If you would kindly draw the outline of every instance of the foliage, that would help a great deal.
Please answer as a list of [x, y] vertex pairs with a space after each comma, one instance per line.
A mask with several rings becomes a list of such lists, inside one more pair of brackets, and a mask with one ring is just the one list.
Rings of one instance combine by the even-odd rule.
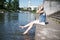
[[5, 0], [1, 0], [0, 3], [0, 9], [3, 9], [4, 8], [3, 3], [4, 5]]
[[19, 8], [19, 0], [13, 0], [15, 1], [9, 0], [8, 1], [8, 2], [5, 0], [1, 0], [0, 3], [0, 10], [1, 8], [6, 10], [9, 11], [17, 11]]

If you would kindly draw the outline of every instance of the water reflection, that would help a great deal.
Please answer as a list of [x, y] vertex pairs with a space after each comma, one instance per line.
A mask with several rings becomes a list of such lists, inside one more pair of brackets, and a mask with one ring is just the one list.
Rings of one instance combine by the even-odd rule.
[[[20, 12], [22, 13], [18, 12], [7, 12], [3, 14], [0, 13], [0, 40], [26, 40], [25, 36], [26, 37], [28, 37], [28, 40], [31, 40], [29, 39], [33, 40], [32, 36], [33, 37], [35, 36], [33, 35], [35, 31], [34, 32], [35, 28], [34, 27], [31, 29], [33, 30], [31, 30], [29, 35], [22, 35], [22, 32], [26, 31], [25, 30], [24, 28], [24, 30], [19, 28], [20, 25], [25, 25], [30, 22], [34, 20], [35, 20], [35, 14], [31, 14], [26, 12]], [[29, 36], [30, 36], [30, 37], [29, 38]]]
[[30, 36], [28, 35], [30, 34], [23, 35], [25, 36], [25, 38], [24, 36], [25, 40], [31, 40]]

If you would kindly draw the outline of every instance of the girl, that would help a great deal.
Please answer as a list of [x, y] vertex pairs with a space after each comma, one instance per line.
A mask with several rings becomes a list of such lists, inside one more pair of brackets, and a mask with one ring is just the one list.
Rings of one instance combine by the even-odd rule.
[[23, 33], [23, 34], [27, 34], [29, 30], [33, 27], [33, 24], [36, 24], [45, 25], [46, 19], [46, 13], [44, 12], [44, 8], [42, 4], [41, 6], [37, 7], [39, 8], [36, 12], [36, 13], [41, 15], [39, 15], [39, 19], [35, 20], [36, 21], [31, 22], [24, 26], [20, 26], [20, 28], [23, 28], [21, 29], [28, 27], [26, 31], [24, 32]]

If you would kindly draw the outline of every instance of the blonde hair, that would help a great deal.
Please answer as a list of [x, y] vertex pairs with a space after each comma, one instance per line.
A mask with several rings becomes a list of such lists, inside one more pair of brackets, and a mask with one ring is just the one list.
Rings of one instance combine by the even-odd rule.
[[44, 9], [44, 5], [39, 5], [38, 8], [39, 9], [43, 10]]

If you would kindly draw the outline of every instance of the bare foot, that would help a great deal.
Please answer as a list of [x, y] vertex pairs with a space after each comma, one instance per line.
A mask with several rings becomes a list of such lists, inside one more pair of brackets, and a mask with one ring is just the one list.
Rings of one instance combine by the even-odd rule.
[[23, 29], [25, 27], [23, 26], [18, 26]]

